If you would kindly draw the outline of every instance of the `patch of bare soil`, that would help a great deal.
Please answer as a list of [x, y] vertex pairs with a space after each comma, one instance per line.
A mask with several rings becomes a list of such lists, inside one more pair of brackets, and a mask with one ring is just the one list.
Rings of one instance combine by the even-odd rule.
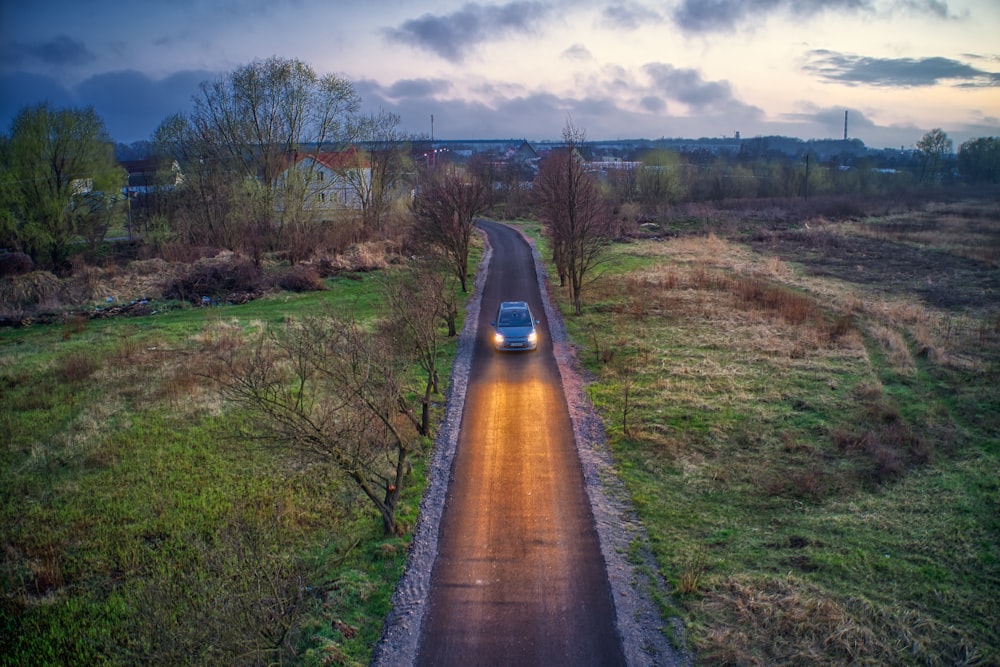
[[[993, 311], [1000, 308], [1000, 270], [989, 262], [977, 261], [945, 250], [912, 243], [855, 234], [834, 223], [829, 223], [816, 230], [805, 225], [799, 229], [759, 232], [751, 237], [750, 244], [759, 252], [799, 264], [813, 275], [833, 278], [860, 286], [867, 291], [882, 295], [915, 296], [929, 306], [952, 311]], [[992, 228], [993, 244], [1000, 247], [1000, 224]]]

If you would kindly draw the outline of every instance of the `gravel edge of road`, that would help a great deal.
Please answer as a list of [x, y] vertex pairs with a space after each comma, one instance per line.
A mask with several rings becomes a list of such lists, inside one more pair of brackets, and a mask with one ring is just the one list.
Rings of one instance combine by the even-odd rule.
[[[647, 573], [658, 571], [643, 528], [631, 505], [627, 491], [614, 470], [603, 424], [587, 394], [575, 349], [570, 344], [561, 313], [555, 305], [547, 272], [535, 244], [525, 237], [531, 247], [552, 342], [574, 431], [574, 438], [583, 471], [585, 487], [591, 506], [614, 602], [617, 626], [626, 662], [631, 667], [677, 667], [693, 665], [691, 658], [674, 648], [661, 630], [662, 618], [651, 596], [654, 590], [662, 599], [670, 596], [666, 582]], [[683, 637], [683, 626], [678, 619], [669, 619], [675, 636]], [[639, 569], [628, 560], [630, 553], [641, 560], [643, 566]]]
[[[531, 247], [537, 278], [574, 431], [574, 436], [615, 606], [617, 627], [627, 663], [631, 667], [692, 665], [694, 661], [671, 646], [661, 629], [662, 619], [650, 594], [655, 590], [661, 596], [669, 596], [665, 583], [645, 573], [658, 571], [646, 545], [645, 533], [631, 508], [624, 487], [614, 473], [602, 423], [587, 395], [574, 350], [570, 344], [560, 312], [554, 305], [547, 274], [535, 244], [522, 234]], [[438, 535], [461, 424], [481, 303], [481, 297], [492, 252], [487, 235], [480, 231], [486, 247], [476, 272], [473, 295], [466, 305], [466, 315], [451, 373], [446, 414], [438, 434], [428, 476], [430, 481], [420, 504], [420, 510], [404, 573], [391, 599], [391, 609], [384, 622], [382, 635], [374, 650], [371, 664], [375, 667], [400, 667], [414, 664], [419, 647], [420, 631], [427, 608], [433, 565], [437, 555]], [[641, 570], [628, 561], [629, 553], [638, 553], [644, 564]], [[684, 633], [681, 624], [671, 620], [676, 635]]]
[[385, 620], [382, 635], [373, 652], [371, 664], [375, 667], [401, 667], [414, 664], [418, 652], [420, 632], [427, 607], [432, 570], [437, 554], [439, 531], [462, 419], [481, 304], [481, 297], [492, 252], [486, 233], [479, 232], [485, 243], [484, 254], [478, 266], [473, 284], [473, 294], [467, 303], [464, 323], [459, 338], [451, 373], [444, 421], [439, 429], [428, 474], [429, 482], [422, 499], [405, 569], [391, 600], [391, 609]]

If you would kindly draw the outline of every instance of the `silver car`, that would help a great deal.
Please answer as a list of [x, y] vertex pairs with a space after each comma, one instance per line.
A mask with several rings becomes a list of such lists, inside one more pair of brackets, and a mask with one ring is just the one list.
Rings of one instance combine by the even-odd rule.
[[534, 318], [526, 302], [522, 301], [505, 301], [500, 303], [496, 317], [491, 323], [494, 328], [494, 346], [498, 351], [513, 350], [534, 350], [537, 346], [538, 335], [536, 326], [540, 321]]

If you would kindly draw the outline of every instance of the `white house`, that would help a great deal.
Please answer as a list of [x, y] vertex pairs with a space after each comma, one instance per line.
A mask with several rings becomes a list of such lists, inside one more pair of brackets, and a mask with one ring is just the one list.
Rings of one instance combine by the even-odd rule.
[[370, 190], [371, 178], [371, 166], [366, 157], [352, 147], [344, 152], [293, 153], [289, 156], [288, 165], [281, 177], [286, 190], [289, 194], [298, 188], [304, 198], [304, 208], [315, 211], [361, 210], [362, 206], [362, 195]]

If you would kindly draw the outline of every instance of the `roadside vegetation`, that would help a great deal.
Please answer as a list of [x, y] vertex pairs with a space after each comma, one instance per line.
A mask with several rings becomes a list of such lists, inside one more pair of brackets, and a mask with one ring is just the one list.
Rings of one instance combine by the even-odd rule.
[[[386, 531], [374, 507], [335, 466], [256, 439], [253, 414], [228, 401], [208, 373], [224, 359], [251, 357], [251, 342], [324, 312], [350, 313], [358, 325], [370, 326], [387, 315], [383, 299], [388, 274], [410, 270], [385, 268], [377, 274], [348, 272], [322, 281], [323, 290], [300, 293], [278, 291], [244, 305], [166, 308], [170, 303], [153, 304], [164, 311], [140, 317], [67, 320], [64, 324], [0, 330], [0, 430], [4, 442], [0, 488], [0, 522], [3, 526], [1, 664], [124, 664], [153, 661], [162, 664], [275, 664], [296, 657], [298, 664], [365, 664], [379, 635], [392, 590], [400, 574], [423, 486], [429, 439], [413, 437], [393, 519], [399, 530]], [[436, 329], [440, 340], [436, 372], [447, 379], [455, 338], [448, 338], [443, 318]], [[406, 398], [419, 406], [425, 386], [415, 362]], [[438, 418], [446, 382], [430, 393], [432, 422]]]
[[[748, 204], [678, 208], [636, 237], [613, 245], [580, 317], [567, 290], [553, 287], [579, 358], [590, 378], [590, 395], [604, 419], [616, 464], [649, 536], [659, 571], [673, 591], [662, 612], [682, 620], [687, 631], [673, 640], [694, 650], [697, 664], [770, 665], [883, 664], [995, 664], [1000, 658], [1000, 483], [1000, 402], [995, 385], [1000, 376], [1000, 219], [995, 198], [903, 205], [899, 202], [853, 203], [850, 215], [833, 215], [822, 201], [802, 209]], [[539, 225], [523, 223], [545, 247]]]

